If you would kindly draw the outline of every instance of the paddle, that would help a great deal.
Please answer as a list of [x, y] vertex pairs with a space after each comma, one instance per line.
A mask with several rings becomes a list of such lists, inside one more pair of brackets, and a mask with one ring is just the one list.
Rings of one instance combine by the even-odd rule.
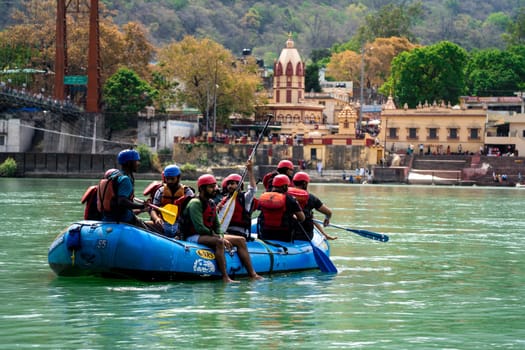
[[[387, 242], [389, 241], [389, 237], [387, 235], [360, 229], [355, 229], [347, 228], [334, 224], [330, 223], [329, 226], [331, 226], [355, 233], [363, 237], [383, 242]], [[319, 220], [313, 220], [316, 222], [322, 224], [323, 222]]]
[[303, 234], [307, 237], [310, 244], [313, 250], [314, 257], [318, 266], [322, 272], [329, 273], [337, 273], [338, 271], [334, 264], [326, 254], [319, 248], [314, 244], [302, 226], [298, 221], [297, 226], [302, 230]]
[[178, 212], [178, 206], [177, 206], [173, 204], [167, 204], [163, 207], [160, 207], [144, 201], [143, 200], [135, 199], [135, 200], [139, 202], [147, 205], [163, 213], [163, 217], [165, 221], [172, 225], [174, 224], [177, 218]]
[[[235, 202], [239, 192], [240, 192], [243, 181], [247, 173], [247, 168], [245, 167], [241, 176], [241, 179], [236, 190], [232, 195], [225, 205], [221, 208], [218, 214], [219, 221], [221, 226], [221, 231], [226, 232], [232, 219], [235, 208]], [[258, 138], [258, 139], [251, 152], [249, 156], [248, 161], [252, 159], [255, 154], [258, 147], [261, 142], [265, 132], [273, 116], [270, 114], [268, 114], [268, 119]]]

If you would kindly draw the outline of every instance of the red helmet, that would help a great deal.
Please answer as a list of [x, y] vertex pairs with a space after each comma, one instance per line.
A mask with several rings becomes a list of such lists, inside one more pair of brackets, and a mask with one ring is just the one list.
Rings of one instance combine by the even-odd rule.
[[272, 185], [274, 187], [279, 187], [287, 185], [288, 187], [290, 184], [290, 182], [289, 177], [283, 174], [279, 174], [281, 175], [277, 175], [273, 178]]
[[296, 182], [303, 181], [307, 183], [311, 182], [310, 181], [310, 178], [308, 174], [305, 172], [298, 172], [293, 176], [293, 180], [291, 181]]
[[199, 177], [197, 183], [197, 187], [199, 188], [202, 186], [216, 184], [217, 182], [214, 176], [209, 174], [204, 174]]
[[240, 182], [242, 178], [240, 175], [233, 173], [235, 174], [231, 174], [224, 178], [221, 184], [221, 187], [224, 188], [226, 187], [228, 182], [231, 181], [235, 181], [239, 183], [241, 183]]
[[293, 163], [291, 161], [287, 160], [281, 160], [278, 164], [277, 169], [285, 168], [288, 169], [293, 170], [294, 168]]

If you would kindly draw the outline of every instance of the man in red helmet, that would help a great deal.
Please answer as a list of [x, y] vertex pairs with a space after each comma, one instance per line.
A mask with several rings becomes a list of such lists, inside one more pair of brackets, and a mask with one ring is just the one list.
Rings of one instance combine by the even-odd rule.
[[233, 246], [237, 246], [237, 253], [241, 261], [245, 267], [250, 277], [255, 280], [263, 279], [254, 270], [247, 247], [245, 238], [240, 236], [224, 235], [221, 231], [220, 225], [217, 214], [216, 206], [213, 200], [215, 193], [217, 182], [213, 175], [205, 174], [198, 178], [197, 184], [199, 196], [190, 200], [183, 211], [182, 230], [183, 239], [190, 242], [202, 244], [214, 249], [216, 262], [224, 282], [229, 283], [234, 282], [227, 273], [225, 254], [226, 249], [230, 250]]
[[[250, 159], [246, 164], [246, 166], [249, 182], [246, 192], [238, 187], [243, 185], [240, 182], [242, 179], [241, 175], [235, 174], [231, 174], [224, 178], [222, 185], [224, 196], [219, 205], [219, 208], [224, 208], [225, 206], [232, 205], [233, 213], [229, 222], [227, 230], [229, 234], [242, 236], [249, 240], [251, 239], [251, 217], [254, 207], [254, 201], [257, 189], [256, 182], [253, 170], [253, 165]], [[233, 203], [229, 203], [233, 197], [235, 191], [239, 191]]]
[[[297, 234], [296, 239], [305, 240], [310, 240], [313, 236], [314, 224], [322, 234], [329, 240], [337, 239], [337, 237], [333, 237], [326, 233], [324, 231], [321, 226], [313, 222], [314, 215], [313, 211], [314, 209], [325, 215], [323, 223], [325, 227], [329, 225], [332, 214], [331, 209], [324, 204], [320, 199], [311, 193], [307, 192], [307, 188], [310, 181], [309, 175], [305, 172], [297, 172], [293, 178], [294, 188], [300, 191], [306, 192], [307, 196], [304, 205], [302, 208], [305, 215], [305, 219], [301, 224], [304, 230], [303, 230]], [[303, 236], [307, 233], [308, 237]]]
[[297, 222], [304, 222], [305, 216], [299, 204], [295, 198], [287, 193], [290, 181], [287, 175], [279, 174], [274, 177], [272, 183], [272, 191], [263, 193], [259, 199], [258, 206], [261, 212], [258, 218], [259, 222], [260, 238], [266, 240], [276, 240], [290, 242], [294, 240], [294, 236], [296, 229]]
[[266, 190], [266, 191], [270, 191], [272, 187], [272, 181], [274, 177], [280, 174], [282, 174], [286, 175], [289, 179], [291, 182], [294, 171], [294, 167], [293, 163], [289, 160], [282, 160], [278, 163], [277, 168], [277, 170], [275, 170], [266, 174], [263, 178], [263, 184]]

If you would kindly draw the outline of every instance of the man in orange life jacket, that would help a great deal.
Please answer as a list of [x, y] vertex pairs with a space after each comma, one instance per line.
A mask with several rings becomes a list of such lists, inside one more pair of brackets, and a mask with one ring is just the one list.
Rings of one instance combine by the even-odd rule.
[[272, 188], [272, 182], [274, 177], [280, 174], [283, 174], [287, 176], [291, 182], [294, 170], [294, 168], [293, 163], [289, 160], [282, 160], [278, 163], [277, 168], [277, 170], [275, 170], [266, 174], [263, 178], [263, 184], [266, 190], [266, 191], [270, 191]]
[[[234, 207], [233, 215], [229, 224], [227, 231], [229, 234], [242, 236], [249, 240], [251, 239], [251, 216], [254, 207], [253, 205], [257, 189], [255, 177], [253, 171], [253, 165], [251, 160], [249, 160], [246, 165], [249, 182], [247, 191], [239, 191], [234, 203], [231, 203]], [[230, 199], [238, 188], [240, 186], [241, 176], [237, 174], [230, 174], [222, 181], [222, 187], [225, 194], [219, 205], [219, 210], [223, 207], [228, 205]]]
[[[156, 190], [153, 200], [153, 204], [159, 207], [163, 207], [168, 204], [177, 204], [176, 202], [183, 197], [194, 197], [194, 192], [190, 187], [182, 185], [180, 182], [181, 173], [180, 168], [176, 165], [167, 165], [163, 172], [163, 181], [165, 183]], [[179, 230], [179, 225], [178, 220], [172, 225], [164, 220], [161, 212], [154, 209], [153, 208], [150, 214], [156, 227], [165, 235], [169, 237], [175, 237]]]
[[255, 280], [264, 279], [254, 271], [244, 236], [224, 235], [221, 230], [214, 199], [217, 182], [213, 175], [205, 174], [198, 178], [197, 184], [199, 196], [190, 200], [183, 212], [183, 224], [181, 230], [185, 240], [190, 242], [202, 244], [214, 249], [217, 266], [222, 275], [223, 281], [227, 283], [234, 282], [227, 273], [225, 254], [226, 249], [230, 250], [233, 246], [237, 246], [237, 253], [241, 261], [245, 267], [250, 277]]
[[[128, 223], [142, 228], [147, 229], [147, 227], [143, 221], [134, 214], [133, 209], [145, 210], [146, 203], [137, 203], [133, 201], [134, 197], [134, 178], [133, 173], [137, 171], [139, 165], [140, 155], [136, 150], [129, 149], [121, 151], [118, 155], [117, 160], [123, 170], [99, 185], [98, 196], [100, 208], [103, 216], [102, 221], [112, 221]], [[108, 191], [108, 186], [113, 186], [114, 191]], [[110, 199], [109, 193], [114, 193]]]
[[[310, 181], [309, 175], [305, 172], [298, 172], [293, 176], [294, 189], [306, 192], [307, 196], [306, 200], [302, 208], [305, 215], [305, 219], [301, 224], [304, 230], [303, 230], [297, 234], [302, 237], [296, 236], [296, 239], [309, 240], [313, 237], [314, 224], [322, 234], [329, 240], [337, 239], [337, 237], [333, 237], [324, 232], [321, 226], [313, 222], [314, 215], [313, 211], [314, 209], [325, 215], [323, 226], [328, 226], [332, 215], [331, 209], [324, 204], [320, 199], [311, 193], [307, 192], [307, 188]], [[310, 237], [305, 237], [305, 233]]]
[[258, 206], [261, 211], [258, 219], [259, 221], [260, 239], [266, 239], [284, 241], [289, 242], [293, 241], [297, 223], [304, 222], [305, 216], [297, 200], [292, 196], [287, 193], [288, 188], [290, 181], [287, 175], [281, 174], [274, 177], [272, 183], [272, 191], [263, 193], [259, 199]]

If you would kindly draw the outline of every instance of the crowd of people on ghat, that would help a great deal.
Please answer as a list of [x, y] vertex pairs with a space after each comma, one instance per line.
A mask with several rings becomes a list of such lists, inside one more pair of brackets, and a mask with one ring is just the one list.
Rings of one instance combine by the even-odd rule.
[[[116, 158], [121, 169], [109, 169], [96, 186], [89, 187], [81, 201], [86, 205], [84, 219], [127, 223], [171, 238], [183, 240], [208, 246], [215, 251], [216, 263], [225, 283], [235, 282], [228, 276], [224, 252], [235, 247], [239, 258], [245, 267], [250, 277], [255, 280], [263, 279], [253, 268], [246, 242], [254, 239], [252, 232], [252, 216], [256, 210], [260, 212], [257, 218], [257, 239], [288, 242], [312, 240], [315, 227], [329, 240], [337, 239], [324, 232], [323, 227], [329, 225], [332, 213], [329, 207], [313, 194], [308, 191], [309, 175], [301, 171], [294, 174], [294, 167], [291, 161], [283, 160], [278, 163], [276, 170], [268, 173], [263, 178], [264, 192], [256, 199], [257, 187], [251, 159], [247, 161], [245, 172], [241, 175], [233, 173], [224, 178], [219, 189], [215, 176], [206, 173], [198, 178], [196, 189], [181, 183], [181, 169], [175, 164], [166, 166], [162, 174], [162, 181], [153, 182], [144, 190], [143, 195], [150, 197], [143, 201], [136, 198], [134, 194], [135, 173], [140, 163], [140, 155], [136, 150], [128, 149], [120, 152]], [[324, 215], [323, 225], [314, 220], [314, 210]], [[149, 220], [143, 220], [138, 215], [143, 212], [149, 212]], [[246, 175], [248, 181], [246, 190], [244, 180]]]

